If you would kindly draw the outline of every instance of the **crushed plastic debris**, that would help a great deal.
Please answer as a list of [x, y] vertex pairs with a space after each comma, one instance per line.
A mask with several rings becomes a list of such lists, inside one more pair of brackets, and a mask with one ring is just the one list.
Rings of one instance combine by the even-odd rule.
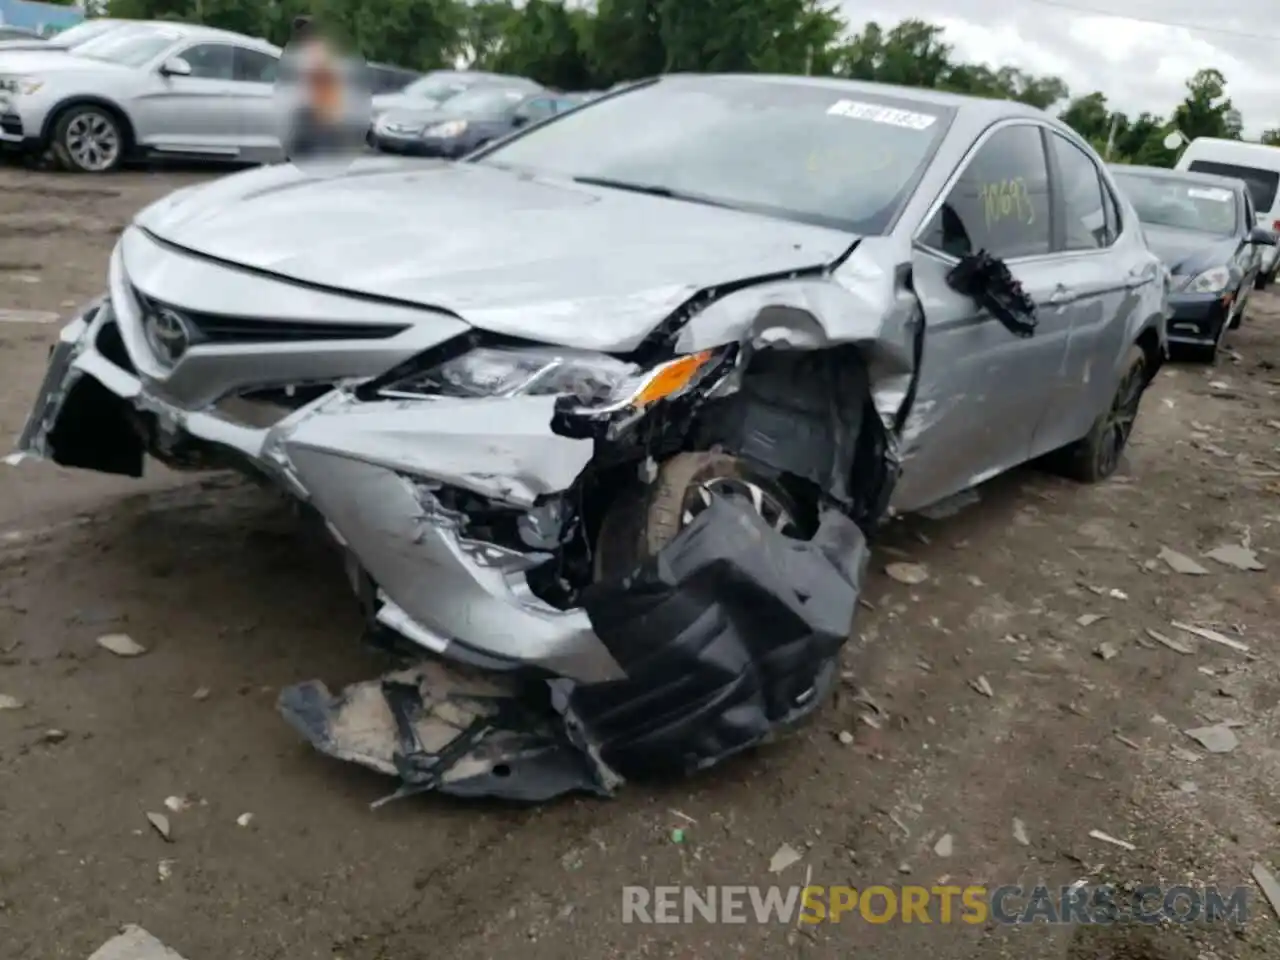
[[1154, 640], [1168, 648], [1178, 653], [1185, 655], [1191, 655], [1194, 651], [1190, 648], [1166, 636], [1151, 628], [1146, 628], [1146, 633]]
[[1239, 745], [1239, 741], [1231, 727], [1224, 723], [1186, 730], [1186, 735], [1197, 741], [1207, 752], [1217, 754], [1231, 752]]
[[1180, 574], [1201, 576], [1209, 574], [1208, 569], [1186, 555], [1165, 546], [1159, 552], [1159, 559], [1163, 561], [1175, 572]]
[[919, 585], [930, 579], [927, 567], [921, 564], [906, 562], [895, 562], [886, 565], [885, 571], [888, 576], [897, 582], [908, 585]]
[[13, 696], [5, 694], [0, 694], [0, 711], [5, 710], [16, 710], [21, 709], [26, 705], [23, 701]]
[[801, 860], [803, 855], [788, 844], [784, 843], [774, 852], [769, 863], [769, 873], [780, 873]]
[[1107, 642], [1103, 642], [1098, 645], [1094, 652], [1096, 656], [1105, 661], [1115, 658], [1119, 655], [1119, 651], [1114, 644]]
[[1174, 620], [1171, 625], [1176, 628], [1205, 640], [1219, 644], [1242, 653], [1248, 653], [1250, 649], [1248, 645], [1211, 629], [1184, 624]]
[[1251, 875], [1276, 916], [1280, 919], [1280, 884], [1272, 873], [1261, 863], [1256, 863], [1252, 869]]
[[131, 924], [123, 926], [121, 933], [101, 946], [87, 960], [185, 960], [182, 956], [165, 945], [141, 927]]
[[253, 814], [248, 812], [240, 814], [236, 819], [237, 826], [244, 827], [249, 826], [253, 819]]
[[172, 812], [182, 812], [190, 808], [191, 802], [187, 797], [171, 796], [165, 799], [164, 806]]
[[1104, 619], [1106, 619], [1106, 615], [1088, 613], [1077, 618], [1077, 624], [1082, 627], [1087, 627]]
[[1244, 571], [1263, 571], [1267, 568], [1259, 561], [1255, 551], [1243, 545], [1237, 544], [1229, 544], [1215, 548], [1204, 555], [1227, 566]]
[[1026, 846], [1031, 845], [1025, 824], [1020, 818], [1014, 818], [1012, 822], [1012, 830], [1015, 841], [1021, 845]]
[[155, 831], [167, 842], [173, 842], [172, 839], [170, 823], [168, 817], [159, 813], [147, 812], [146, 818]]
[[954, 850], [954, 840], [952, 834], [946, 833], [938, 840], [934, 846], [934, 851], [935, 855], [944, 858], [950, 857]]
[[970, 686], [977, 692], [986, 697], [990, 698], [994, 696], [993, 688], [985, 676], [979, 676], [970, 682]]
[[1116, 846], [1129, 851], [1136, 851], [1136, 846], [1129, 842], [1110, 835], [1100, 830], [1094, 829], [1089, 832], [1089, 837], [1108, 844]]
[[126, 634], [109, 634], [98, 637], [96, 642], [99, 646], [120, 657], [137, 657], [147, 652], [145, 647], [139, 644]]

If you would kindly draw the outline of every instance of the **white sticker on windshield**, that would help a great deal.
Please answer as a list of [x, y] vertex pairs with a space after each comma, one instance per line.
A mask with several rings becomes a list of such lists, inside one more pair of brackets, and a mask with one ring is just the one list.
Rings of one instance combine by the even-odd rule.
[[1232, 198], [1231, 192], [1225, 189], [1219, 188], [1206, 188], [1192, 187], [1187, 190], [1188, 196], [1194, 199], [1199, 199], [1210, 200], [1220, 202], [1229, 202]]
[[881, 106], [864, 102], [845, 99], [836, 102], [827, 110], [828, 114], [863, 120], [917, 130], [925, 130], [936, 122], [936, 116]]

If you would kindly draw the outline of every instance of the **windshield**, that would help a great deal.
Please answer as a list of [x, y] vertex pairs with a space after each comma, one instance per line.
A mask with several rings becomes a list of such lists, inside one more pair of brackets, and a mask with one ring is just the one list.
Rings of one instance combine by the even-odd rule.
[[1275, 171], [1229, 164], [1198, 160], [1194, 160], [1188, 165], [1191, 171], [1239, 179], [1244, 181], [1251, 193], [1255, 208], [1260, 213], [1271, 211], [1276, 198], [1277, 190], [1280, 185], [1280, 175]]
[[126, 30], [112, 31], [79, 46], [70, 52], [74, 55], [134, 67], [148, 63], [178, 40], [180, 35], [175, 32], [158, 28], [135, 27]]
[[472, 118], [491, 118], [503, 115], [527, 96], [527, 91], [502, 88], [485, 87], [461, 93], [449, 99], [443, 106], [450, 116]]
[[749, 79], [682, 76], [669, 78], [586, 104], [474, 160], [568, 178], [611, 181], [613, 185], [722, 205], [868, 235], [887, 232], [948, 127], [953, 108], [833, 86]]
[[58, 44], [69, 47], [82, 44], [109, 31], [121, 25], [118, 21], [109, 20], [105, 21], [97, 20], [92, 20], [83, 22], [58, 33], [55, 38]]
[[1132, 203], [1141, 223], [1170, 227], [1225, 236], [1233, 235], [1239, 230], [1236, 195], [1229, 189], [1175, 178], [1146, 176], [1113, 170], [1113, 175]]

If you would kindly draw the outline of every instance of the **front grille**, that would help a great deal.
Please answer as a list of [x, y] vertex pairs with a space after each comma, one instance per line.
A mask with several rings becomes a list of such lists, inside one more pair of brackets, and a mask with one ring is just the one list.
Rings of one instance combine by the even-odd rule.
[[[187, 319], [196, 332], [195, 344], [258, 344], [309, 341], [341, 341], [383, 339], [395, 336], [409, 328], [403, 324], [330, 323], [313, 321], [283, 320], [215, 314], [193, 311], [178, 307], [171, 307]], [[135, 288], [133, 292], [144, 314], [166, 305], [148, 296]]]
[[0, 114], [0, 131], [7, 135], [21, 137], [24, 133], [24, 128], [22, 120], [20, 116], [14, 113]]

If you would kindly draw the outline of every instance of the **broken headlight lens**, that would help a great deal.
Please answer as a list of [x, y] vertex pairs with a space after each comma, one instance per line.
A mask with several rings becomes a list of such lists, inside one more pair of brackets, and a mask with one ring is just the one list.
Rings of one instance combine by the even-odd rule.
[[1225, 266], [1218, 266], [1194, 275], [1190, 275], [1175, 279], [1175, 291], [1197, 294], [1215, 294], [1224, 292], [1231, 282], [1231, 276], [1229, 268]]
[[679, 357], [649, 369], [603, 354], [554, 348], [478, 348], [423, 372], [411, 374], [382, 388], [379, 392], [383, 397], [407, 399], [430, 397], [479, 398], [527, 396], [569, 397], [586, 408], [642, 406], [677, 394], [690, 384], [713, 356], [710, 351]]

